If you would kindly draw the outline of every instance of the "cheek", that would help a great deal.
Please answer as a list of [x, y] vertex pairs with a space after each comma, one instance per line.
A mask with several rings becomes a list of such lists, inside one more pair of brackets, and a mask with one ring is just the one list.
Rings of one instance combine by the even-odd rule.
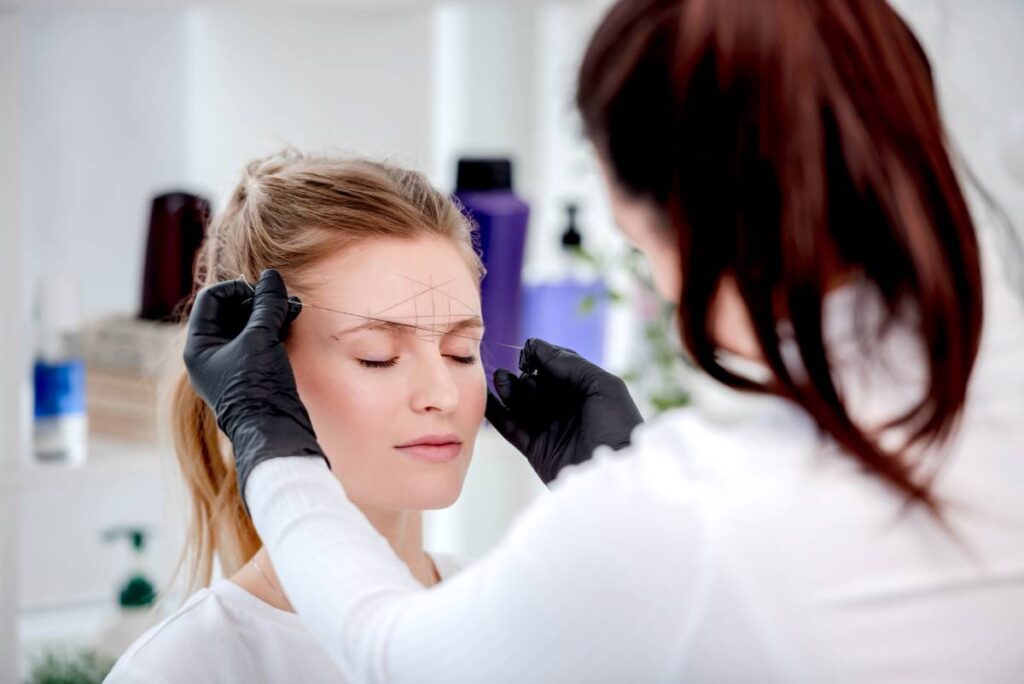
[[632, 206], [625, 211], [626, 217], [619, 219], [622, 232], [646, 258], [650, 266], [652, 278], [659, 295], [667, 301], [678, 304], [681, 287], [681, 268], [678, 248], [668, 231], [658, 226], [649, 211], [638, 206]]
[[669, 246], [665, 248], [655, 251], [648, 255], [651, 265], [651, 269], [654, 283], [659, 295], [665, 300], [674, 304], [678, 305], [682, 286], [682, 273], [678, 253]]
[[[293, 354], [292, 364], [300, 397], [308, 412], [319, 442], [327, 455], [334, 473], [355, 490], [361, 489], [362, 471], [381, 463], [380, 457], [390, 455], [392, 443], [403, 427], [416, 431], [410, 424], [414, 419], [409, 393], [410, 381], [398, 370], [365, 370], [353, 367], [346, 359], [336, 359], [328, 355]], [[459, 394], [459, 403], [451, 419], [461, 433], [474, 437], [483, 420], [486, 406], [486, 382], [483, 367], [478, 364], [471, 367], [451, 366], [451, 376]]]
[[318, 439], [328, 458], [335, 473], [340, 476], [349, 471], [357, 459], [357, 455], [379, 451], [390, 432], [389, 428], [401, 405], [401, 385], [386, 378], [375, 378], [354, 368], [341, 359], [333, 359], [327, 354], [314, 363], [293, 363], [299, 395], [308, 412]]
[[456, 383], [459, 389], [460, 398], [458, 410], [460, 421], [465, 421], [465, 426], [479, 425], [483, 420], [486, 407], [486, 397], [487, 387], [485, 374], [482, 365], [478, 363], [474, 366], [466, 369], [465, 377], [459, 379]]

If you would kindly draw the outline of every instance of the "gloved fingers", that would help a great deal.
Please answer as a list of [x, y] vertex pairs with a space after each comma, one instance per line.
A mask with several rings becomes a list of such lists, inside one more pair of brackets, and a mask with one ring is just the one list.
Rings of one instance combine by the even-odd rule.
[[521, 427], [507, 407], [492, 393], [488, 391], [485, 417], [506, 440], [520, 452], [525, 454], [529, 446], [531, 437], [527, 431]]
[[285, 340], [292, 322], [298, 317], [302, 310], [302, 303], [299, 297], [291, 294], [288, 298], [287, 316], [280, 332], [280, 339]]
[[539, 420], [543, 422], [551, 418], [546, 415], [552, 401], [557, 402], [561, 395], [557, 387], [553, 387], [550, 378], [523, 374], [520, 378], [505, 369], [500, 369], [494, 373], [494, 388], [503, 403], [517, 418], [524, 425]]
[[516, 389], [519, 379], [511, 372], [506, 369], [500, 368], [494, 372], [493, 376], [495, 391], [498, 397], [506, 407], [511, 407], [515, 400]]
[[286, 322], [289, 323], [293, 321], [298, 317], [302, 310], [302, 302], [300, 298], [295, 295], [288, 296], [288, 312]]
[[542, 372], [554, 379], [582, 389], [586, 387], [596, 379], [609, 374], [601, 368], [569, 349], [557, 346], [538, 338], [532, 338], [527, 340], [520, 355], [520, 368], [527, 373], [536, 370]]
[[215, 284], [202, 290], [196, 298], [188, 323], [188, 339], [206, 339], [231, 340], [241, 331], [249, 317], [251, 305], [245, 301], [251, 298], [251, 291], [247, 285], [235, 280]]
[[291, 305], [283, 279], [275, 269], [267, 269], [262, 272], [260, 279], [256, 284], [253, 296], [253, 311], [249, 321], [248, 328], [257, 328], [280, 334], [289, 316]]

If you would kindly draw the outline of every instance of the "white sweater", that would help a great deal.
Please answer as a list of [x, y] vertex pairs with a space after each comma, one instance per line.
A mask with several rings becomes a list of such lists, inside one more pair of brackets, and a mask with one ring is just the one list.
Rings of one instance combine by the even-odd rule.
[[[733, 395], [721, 403], [699, 396], [695, 407], [675, 411], [635, 431], [632, 448], [616, 453], [600, 448], [592, 462], [565, 470], [547, 494], [521, 515], [493, 552], [437, 587], [423, 589], [317, 458], [275, 459], [255, 467], [246, 487], [253, 519], [294, 607], [349, 682], [423, 683], [428, 682], [756, 682], [987, 683], [1024, 681], [1024, 368], [1024, 328], [1017, 319], [1012, 326], [989, 326], [958, 440], [936, 487], [960, 540], [949, 537], [921, 510], [902, 512], [900, 497], [823, 441], [804, 413], [781, 399]], [[881, 412], [900, 396], [899, 381], [862, 392], [858, 415]]]

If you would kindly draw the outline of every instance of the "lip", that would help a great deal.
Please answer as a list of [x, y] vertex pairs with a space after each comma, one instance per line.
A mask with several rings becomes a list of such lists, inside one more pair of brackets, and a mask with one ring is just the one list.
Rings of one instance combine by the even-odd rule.
[[394, 446], [398, 450], [414, 459], [434, 463], [442, 463], [454, 460], [461, 453], [462, 440], [452, 433], [444, 435], [424, 435], [404, 444]]

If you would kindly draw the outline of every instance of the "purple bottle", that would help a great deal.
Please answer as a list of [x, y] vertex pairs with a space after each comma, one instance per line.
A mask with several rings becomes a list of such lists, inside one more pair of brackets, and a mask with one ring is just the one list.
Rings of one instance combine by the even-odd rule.
[[598, 273], [577, 252], [583, 249], [583, 237], [577, 227], [578, 204], [571, 203], [566, 206], [567, 224], [561, 236], [563, 273], [560, 277], [526, 286], [523, 290], [523, 332], [531, 337], [539, 337], [558, 345], [572, 349], [585, 358], [599, 365], [603, 365], [608, 292]]
[[481, 354], [489, 385], [493, 390], [492, 371], [502, 367], [517, 371], [518, 354], [516, 350], [487, 342], [492, 341], [507, 344], [520, 344], [521, 292], [522, 265], [529, 213], [528, 204], [515, 195], [512, 189], [512, 165], [509, 159], [461, 159], [458, 163], [456, 197], [461, 203], [467, 216], [476, 222], [482, 259], [487, 272], [481, 286], [482, 310], [486, 331]]

